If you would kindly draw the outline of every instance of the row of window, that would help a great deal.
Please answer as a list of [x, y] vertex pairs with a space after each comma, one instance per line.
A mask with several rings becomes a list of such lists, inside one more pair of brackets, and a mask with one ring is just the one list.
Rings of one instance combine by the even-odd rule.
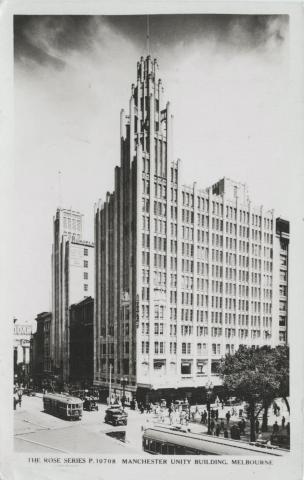
[[[211, 326], [211, 336], [222, 336], [224, 331], [225, 337], [234, 337], [236, 334], [236, 328], [224, 328]], [[165, 331], [165, 324], [162, 322], [154, 324], [154, 335], [164, 335]], [[193, 326], [183, 324], [181, 327], [181, 336], [193, 335]], [[249, 315], [238, 315], [238, 325], [249, 327]], [[208, 336], [208, 326], [196, 326], [196, 336]], [[250, 323], [251, 327], [261, 327], [261, 319], [253, 316], [252, 315]], [[272, 328], [272, 319], [268, 317], [263, 317], [262, 322], [262, 327]], [[150, 331], [150, 324], [143, 322], [142, 325], [142, 335], [149, 335]], [[170, 336], [177, 336], [177, 324], [170, 324], [170, 328], [169, 332]], [[286, 326], [286, 317], [280, 316], [280, 326]], [[129, 325], [126, 323], [123, 331], [125, 335], [129, 335]], [[231, 322], [230, 318], [228, 322], [224, 322], [227, 324], [231, 324], [235, 326], [235, 315]]]

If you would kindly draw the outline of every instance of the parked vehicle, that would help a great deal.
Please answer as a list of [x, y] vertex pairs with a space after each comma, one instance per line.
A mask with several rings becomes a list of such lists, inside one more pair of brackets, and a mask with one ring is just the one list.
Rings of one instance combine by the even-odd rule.
[[105, 423], [110, 423], [115, 426], [120, 425], [127, 425], [127, 420], [128, 414], [120, 407], [116, 407], [112, 406], [106, 410], [104, 422], [105, 420]]
[[36, 392], [32, 389], [28, 388], [23, 390], [23, 394], [30, 396], [36, 396]]
[[70, 396], [66, 394], [60, 394], [48, 393], [43, 396], [44, 411], [53, 415], [61, 417], [65, 419], [70, 420], [81, 419], [83, 410], [83, 401], [79, 398]]
[[188, 411], [189, 409], [189, 403], [181, 400], [175, 400], [174, 404], [175, 406], [176, 407], [181, 408], [182, 411]]
[[91, 411], [98, 410], [98, 406], [95, 399], [92, 397], [85, 397], [84, 400], [83, 406], [83, 410], [87, 411]]

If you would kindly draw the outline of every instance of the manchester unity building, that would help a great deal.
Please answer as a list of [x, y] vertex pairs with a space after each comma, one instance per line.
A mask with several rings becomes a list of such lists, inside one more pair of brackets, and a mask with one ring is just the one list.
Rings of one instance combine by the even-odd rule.
[[211, 380], [214, 385], [221, 383], [217, 375], [219, 360], [227, 353], [235, 352], [240, 344], [257, 346], [266, 345], [274, 346], [287, 342], [289, 222], [275, 217], [274, 211], [253, 204], [249, 197], [246, 185], [224, 178], [208, 188], [201, 188], [196, 182], [189, 186], [182, 185], [181, 162], [172, 157], [172, 117], [169, 103], [164, 104], [162, 82], [158, 75], [158, 63], [149, 56], [137, 62], [137, 82], [132, 85], [128, 114], [122, 109], [120, 120], [121, 153], [120, 166], [115, 167], [115, 185], [113, 193], [107, 193], [104, 202], [99, 201], [95, 209], [95, 303], [94, 326], [94, 384], [102, 386], [110, 386], [117, 392], [121, 392], [123, 382], [127, 396], [136, 394], [140, 398], [153, 398], [165, 396], [189, 396]]

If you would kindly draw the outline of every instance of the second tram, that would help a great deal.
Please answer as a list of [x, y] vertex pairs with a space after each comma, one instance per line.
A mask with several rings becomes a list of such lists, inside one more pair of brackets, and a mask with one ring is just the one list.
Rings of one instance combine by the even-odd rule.
[[65, 394], [49, 393], [43, 396], [44, 411], [53, 415], [69, 420], [80, 420], [82, 416], [83, 410], [83, 402], [80, 398], [74, 397]]
[[170, 428], [154, 426], [145, 429], [142, 440], [143, 448], [144, 451], [152, 454], [170, 455], [254, 455], [281, 456], [289, 451], [274, 447], [266, 448], [254, 446], [242, 441], [230, 440], [222, 438], [217, 438], [203, 434], [195, 434]]

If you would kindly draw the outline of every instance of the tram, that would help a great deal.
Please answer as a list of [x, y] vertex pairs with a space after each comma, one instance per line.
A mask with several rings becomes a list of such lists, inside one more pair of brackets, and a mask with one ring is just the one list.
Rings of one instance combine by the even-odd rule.
[[236, 456], [243, 455], [254, 455], [281, 456], [289, 451], [274, 447], [259, 447], [240, 441], [211, 437], [205, 434], [195, 434], [179, 430], [175, 428], [154, 426], [146, 428], [143, 434], [142, 441], [143, 450], [151, 454], [170, 455], [232, 455]]
[[74, 397], [64, 394], [48, 393], [43, 396], [44, 411], [53, 415], [69, 420], [80, 420], [82, 416], [83, 408], [83, 402], [80, 398]]

